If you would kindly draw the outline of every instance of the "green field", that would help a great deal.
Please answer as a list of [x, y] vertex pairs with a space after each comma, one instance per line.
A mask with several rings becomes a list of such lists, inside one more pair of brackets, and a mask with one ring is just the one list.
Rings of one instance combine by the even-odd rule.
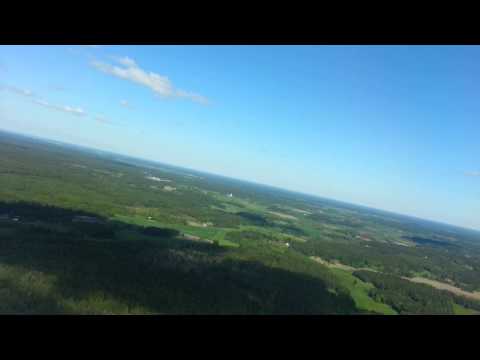
[[457, 315], [474, 315], [479, 313], [480, 312], [470, 309], [469, 309], [457, 304], [455, 304], [453, 305], [454, 309], [454, 313]]
[[[467, 291], [480, 290], [480, 233], [450, 227], [263, 186], [108, 153], [96, 152], [41, 141], [0, 132], [0, 298], [0, 313], [187, 314], [383, 314], [409, 313], [472, 314], [480, 312], [479, 302], [458, 297], [425, 285], [412, 284], [401, 277], [421, 275], [440, 281], [449, 281]], [[312, 256], [358, 268], [369, 268], [380, 271], [377, 275], [329, 267], [310, 260]]]
[[368, 291], [373, 288], [373, 284], [366, 283], [355, 277], [349, 271], [331, 268], [330, 270], [336, 275], [339, 282], [349, 290], [350, 294], [354, 300], [357, 307], [359, 309], [374, 313], [389, 315], [397, 314], [397, 312], [387, 305], [373, 300], [373, 299], [368, 296]]

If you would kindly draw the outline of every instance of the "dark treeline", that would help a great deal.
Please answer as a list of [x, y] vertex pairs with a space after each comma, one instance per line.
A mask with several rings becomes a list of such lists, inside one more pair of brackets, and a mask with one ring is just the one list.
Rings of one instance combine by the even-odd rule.
[[[99, 225], [71, 221], [58, 228], [55, 224], [45, 223], [44, 227], [50, 227], [50, 232], [39, 232], [36, 223], [7, 222], [0, 232], [0, 260], [2, 264], [33, 272], [22, 280], [22, 289], [11, 278], [19, 280], [17, 273], [1, 269], [0, 273], [2, 301], [0, 307], [1, 313], [61, 313], [65, 312], [100, 313], [249, 314], [289, 314], [356, 313], [355, 305], [344, 288], [336, 288], [335, 292], [328, 291], [335, 286], [327, 270], [317, 265], [313, 266], [294, 254], [282, 257], [271, 253], [268, 247], [243, 248], [236, 252], [230, 251], [208, 244], [171, 238], [178, 233], [169, 229], [144, 228], [118, 222], [105, 222], [117, 235], [100, 241], [97, 236], [87, 236], [78, 231], [78, 226]], [[47, 284], [49, 275], [55, 278], [54, 285], [46, 285], [42, 292], [35, 291], [37, 284]], [[55, 213], [70, 212], [69, 210], [55, 209]], [[43, 208], [33, 206], [31, 214]]]
[[20, 220], [26, 220], [24, 221], [35, 220], [53, 222], [59, 222], [72, 221], [77, 216], [90, 216], [100, 218], [96, 215], [85, 211], [80, 210], [66, 209], [48, 205], [40, 204], [32, 202], [18, 201], [14, 201], [10, 202], [0, 202], [0, 215], [6, 215], [9, 217], [16, 217]]
[[240, 243], [243, 241], [262, 241], [279, 242], [280, 240], [278, 237], [271, 235], [254, 231], [236, 231], [234, 232], [229, 232], [226, 237], [227, 239], [235, 242]]
[[329, 214], [321, 213], [308, 214], [308, 218], [314, 221], [334, 225], [346, 226], [350, 228], [355, 229], [361, 228], [364, 226], [356, 221], [352, 221], [352, 219], [338, 216], [335, 216], [335, 213], [330, 212]]
[[296, 226], [292, 225], [280, 225], [276, 224], [276, 226], [281, 232], [292, 235], [297, 236], [301, 236], [306, 235], [305, 231]]
[[248, 212], [241, 211], [243, 212], [238, 212], [235, 214], [247, 220], [253, 225], [262, 226], [266, 226], [270, 224], [268, 220], [263, 216], [259, 214]]
[[362, 271], [355, 271], [353, 275], [366, 282], [372, 283], [375, 287], [368, 293], [372, 298], [389, 305], [400, 314], [454, 314], [453, 303], [455, 302], [468, 308], [480, 310], [480, 302], [473, 301], [456, 296], [446, 291], [439, 290], [427, 285], [415, 283], [395, 276], [369, 271], [360, 270]]
[[[352, 299], [329, 269], [307, 258], [313, 255], [357, 267], [371, 267], [400, 277], [424, 271], [439, 279], [450, 279], [466, 290], [480, 289], [480, 257], [474, 246], [460, 249], [430, 245], [412, 248], [379, 242], [375, 235], [369, 242], [356, 239], [357, 234], [372, 235], [364, 228], [372, 228], [380, 237], [404, 230], [404, 234], [426, 239], [435, 239], [436, 228], [418, 225], [411, 219], [403, 223], [391, 215], [338, 205], [334, 202], [224, 178], [199, 174], [200, 177], [187, 176], [184, 171], [165, 171], [152, 165], [149, 169], [129, 161], [112, 162], [112, 158], [36, 141], [19, 140], [0, 133], [0, 303], [0, 312], [41, 312], [48, 308], [53, 312], [166, 313], [358, 313]], [[230, 206], [220, 197], [213, 196], [208, 191], [234, 196], [282, 212], [294, 207], [310, 211], [311, 215], [296, 216], [297, 220], [281, 221], [260, 210], [252, 211], [249, 206], [236, 213], [229, 212]], [[216, 244], [183, 239], [174, 228], [186, 228], [190, 222], [212, 222], [206, 229], [188, 227], [193, 235], [216, 238]], [[407, 311], [426, 311], [425, 306], [414, 308], [406, 296], [397, 306]], [[464, 234], [440, 226], [438, 233], [441, 239]], [[176, 190], [164, 191], [163, 184], [147, 178], [151, 176], [168, 179]], [[240, 245], [234, 249], [220, 246], [222, 236]], [[433, 304], [435, 310], [444, 313], [450, 311], [449, 305]], [[285, 234], [304, 237], [304, 242], [286, 240]], [[240, 225], [258, 226], [257, 231], [240, 231]], [[457, 303], [473, 309], [466, 299], [456, 299]], [[150, 224], [146, 228], [132, 224]], [[474, 232], [468, 234], [475, 241]]]
[[451, 279], [458, 286], [468, 291], [473, 291], [480, 288], [480, 263], [478, 257], [467, 257], [460, 253], [453, 251], [446, 251], [442, 248], [397, 246], [387, 243], [347, 240], [341, 237], [335, 238], [330, 234], [329, 238], [314, 239], [306, 242], [296, 242], [292, 244], [293, 248], [302, 253], [309, 256], [319, 256], [328, 260], [337, 260], [344, 264], [356, 267], [368, 267], [398, 276], [411, 276], [417, 273], [427, 272], [433, 274], [440, 280]]
[[180, 233], [178, 230], [166, 228], [150, 227], [146, 227], [141, 230], [143, 234], [151, 236], [168, 237], [174, 237], [180, 235]]
[[419, 245], [427, 246], [442, 247], [453, 248], [457, 248], [458, 246], [459, 245], [450, 242], [442, 241], [434, 239], [427, 238], [415, 236], [405, 236], [404, 238], [413, 242]]

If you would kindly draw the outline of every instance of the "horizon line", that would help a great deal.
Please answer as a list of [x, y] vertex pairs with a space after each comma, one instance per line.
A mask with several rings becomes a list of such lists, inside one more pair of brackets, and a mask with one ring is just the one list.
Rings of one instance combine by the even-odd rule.
[[371, 210], [374, 210], [388, 213], [399, 216], [407, 217], [418, 220], [426, 221], [470, 231], [480, 232], [480, 228], [475, 228], [461, 225], [457, 225], [446, 222], [417, 216], [379, 208], [374, 207], [367, 205], [326, 197], [318, 194], [309, 193], [301, 191], [258, 182], [241, 178], [238, 178], [206, 171], [163, 162], [146, 157], [135, 156], [110, 150], [101, 149], [96, 147], [56, 140], [36, 135], [22, 133], [0, 128], [0, 132], [10, 133], [10, 134], [23, 136], [28, 138], [37, 139], [46, 142], [55, 142], [64, 145], [75, 146], [83, 148], [87, 150], [92, 150], [110, 153], [114, 155], [122, 156], [144, 161], [149, 161], [163, 165], [180, 168], [186, 170], [213, 176], [222, 177], [227, 179], [246, 182], [254, 185], [258, 185], [289, 192], [305, 196], [310, 196], [322, 200], [326, 200], [340, 203], [346, 205], [361, 207]]

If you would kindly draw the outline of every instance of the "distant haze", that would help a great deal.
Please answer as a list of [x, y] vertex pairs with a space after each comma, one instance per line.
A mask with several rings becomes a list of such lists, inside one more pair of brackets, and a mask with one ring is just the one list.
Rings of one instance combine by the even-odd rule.
[[0, 46], [0, 61], [5, 67], [0, 80], [0, 129], [118, 153], [334, 199], [469, 228], [480, 229], [480, 148], [478, 144], [480, 105], [480, 46], [471, 46]]

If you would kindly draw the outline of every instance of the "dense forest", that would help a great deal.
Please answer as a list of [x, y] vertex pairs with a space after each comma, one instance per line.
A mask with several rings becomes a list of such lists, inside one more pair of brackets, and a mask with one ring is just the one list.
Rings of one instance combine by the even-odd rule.
[[[50, 313], [243, 314], [467, 314], [480, 311], [479, 302], [401, 278], [417, 276], [448, 282], [467, 291], [478, 291], [480, 287], [480, 234], [469, 231], [264, 186], [103, 152], [65, 146], [0, 132], [0, 309], [0, 313]], [[312, 262], [312, 256], [323, 260]]]
[[480, 303], [468, 300], [445, 291], [438, 290], [426, 285], [413, 283], [409, 281], [395, 276], [369, 271], [362, 270], [360, 271], [355, 271], [353, 275], [366, 282], [372, 283], [375, 287], [370, 291], [370, 295], [376, 300], [388, 304], [400, 314], [454, 314], [454, 304], [459, 303], [468, 308], [480, 311]]

